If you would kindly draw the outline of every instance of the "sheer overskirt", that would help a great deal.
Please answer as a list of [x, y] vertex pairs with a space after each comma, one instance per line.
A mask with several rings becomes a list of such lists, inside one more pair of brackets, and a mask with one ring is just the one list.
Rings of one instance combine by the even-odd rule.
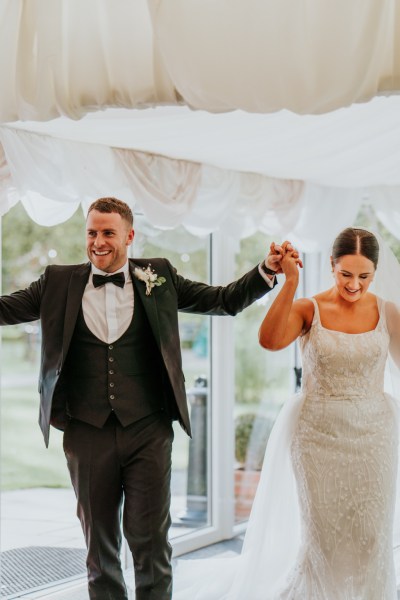
[[[298, 394], [287, 401], [280, 411], [270, 436], [265, 456], [260, 480], [249, 520], [241, 555], [237, 557], [218, 558], [191, 561], [179, 560], [175, 576], [174, 600], [223, 600], [263, 600], [272, 599], [284, 582], [290, 568], [296, 559], [300, 544], [300, 515], [296, 484], [291, 459], [291, 445], [293, 436], [305, 395]], [[268, 490], [275, 490], [272, 494]]]

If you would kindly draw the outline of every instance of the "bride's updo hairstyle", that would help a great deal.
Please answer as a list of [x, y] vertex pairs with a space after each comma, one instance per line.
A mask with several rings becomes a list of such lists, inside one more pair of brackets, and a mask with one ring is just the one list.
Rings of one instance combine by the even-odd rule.
[[332, 251], [332, 260], [334, 264], [343, 256], [360, 254], [373, 262], [375, 269], [377, 268], [379, 253], [379, 244], [377, 238], [369, 231], [363, 229], [350, 227], [345, 229], [338, 235], [333, 244]]

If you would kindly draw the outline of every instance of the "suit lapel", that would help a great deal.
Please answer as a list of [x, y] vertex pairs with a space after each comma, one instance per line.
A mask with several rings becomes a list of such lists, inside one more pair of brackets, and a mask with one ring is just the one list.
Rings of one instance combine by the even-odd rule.
[[143, 268], [139, 265], [131, 260], [129, 262], [130, 271], [135, 291], [140, 297], [158, 346], [161, 350], [161, 342], [159, 321], [156, 298], [156, 294], [151, 293], [148, 297], [146, 294], [146, 287], [145, 283], [137, 278], [134, 272], [135, 268]]
[[81, 304], [85, 287], [87, 283], [90, 271], [90, 264], [88, 263], [84, 265], [81, 265], [73, 272], [69, 283], [65, 313], [63, 339], [63, 359], [66, 357]]

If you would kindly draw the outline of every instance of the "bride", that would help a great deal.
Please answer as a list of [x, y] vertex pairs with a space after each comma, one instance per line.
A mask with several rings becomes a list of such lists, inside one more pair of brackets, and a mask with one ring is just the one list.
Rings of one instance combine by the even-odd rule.
[[302, 392], [285, 405], [276, 422], [268, 444], [261, 479], [254, 503], [241, 555], [234, 558], [188, 561], [180, 561], [175, 578], [175, 600], [397, 600], [393, 544], [398, 460], [398, 416], [394, 399], [384, 392], [384, 374], [389, 351], [398, 364], [400, 352], [400, 315], [395, 305], [372, 293], [369, 288], [375, 276], [379, 257], [379, 242], [373, 234], [363, 229], [347, 228], [334, 241], [331, 260], [333, 287], [309, 299], [294, 300], [299, 278], [297, 256], [290, 246], [284, 245], [280, 264], [286, 280], [260, 327], [259, 339], [262, 346], [269, 350], [281, 350], [298, 338], [302, 353], [303, 375]]

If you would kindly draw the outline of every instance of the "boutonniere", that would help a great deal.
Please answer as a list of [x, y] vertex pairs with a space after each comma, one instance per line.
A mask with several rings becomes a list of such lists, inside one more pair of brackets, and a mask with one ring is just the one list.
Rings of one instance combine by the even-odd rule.
[[141, 268], [135, 267], [134, 273], [137, 279], [144, 282], [146, 285], [146, 294], [148, 297], [151, 293], [152, 288], [156, 286], [160, 286], [166, 281], [166, 277], [159, 277], [151, 268], [151, 263], [145, 268]]

